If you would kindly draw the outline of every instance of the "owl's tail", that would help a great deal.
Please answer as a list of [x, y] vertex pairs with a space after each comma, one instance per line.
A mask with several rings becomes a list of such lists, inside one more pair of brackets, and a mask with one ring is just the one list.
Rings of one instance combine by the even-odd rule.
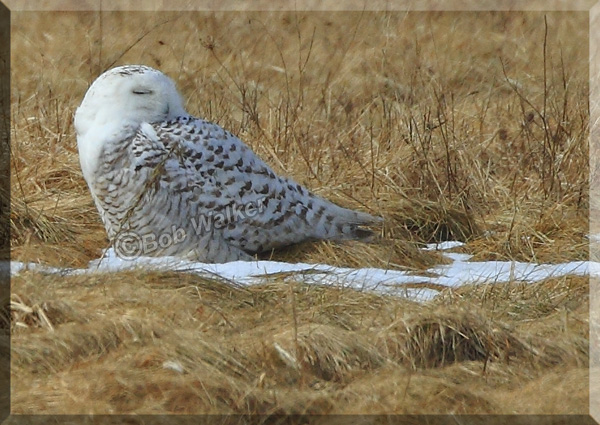
[[337, 215], [333, 223], [333, 227], [334, 233], [330, 239], [339, 241], [344, 240], [359, 240], [365, 242], [372, 242], [375, 235], [373, 230], [364, 228], [363, 226], [374, 226], [383, 223], [383, 218], [366, 213], [338, 207], [340, 211]]
[[371, 242], [374, 238], [374, 231], [363, 227], [377, 225], [383, 222], [383, 218], [366, 213], [343, 208], [328, 201], [318, 197], [315, 203], [316, 210], [312, 228], [313, 236], [319, 239], [324, 239], [336, 241], [353, 240], [358, 240], [366, 242]]

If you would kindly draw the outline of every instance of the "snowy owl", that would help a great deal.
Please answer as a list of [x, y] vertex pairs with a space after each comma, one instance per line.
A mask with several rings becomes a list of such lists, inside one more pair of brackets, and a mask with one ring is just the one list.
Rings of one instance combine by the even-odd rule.
[[278, 176], [237, 137], [215, 124], [192, 116], [187, 113], [173, 81], [158, 70], [141, 65], [115, 67], [100, 75], [89, 88], [75, 115], [75, 125], [81, 168], [112, 245], [119, 256], [129, 258], [140, 255], [153, 256], [173, 256], [213, 263], [252, 259], [254, 254], [307, 240], [366, 240], [373, 234], [360, 226], [378, 223], [382, 218], [343, 208], [315, 195], [291, 179]]

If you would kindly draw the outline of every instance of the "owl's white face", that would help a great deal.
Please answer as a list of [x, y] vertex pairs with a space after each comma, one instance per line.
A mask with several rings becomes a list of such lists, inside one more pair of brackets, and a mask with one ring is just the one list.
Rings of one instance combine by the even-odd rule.
[[145, 66], [133, 65], [114, 68], [106, 72], [96, 79], [87, 92], [75, 116], [75, 125], [78, 136], [85, 134], [92, 127], [96, 128], [103, 125], [111, 125], [115, 123], [137, 126], [144, 122], [152, 123], [167, 120], [176, 116], [185, 114], [180, 96], [172, 80], [159, 71]]
[[88, 182], [97, 166], [102, 147], [107, 141], [129, 138], [137, 131], [142, 123], [152, 123], [164, 121], [187, 114], [183, 107], [183, 102], [172, 80], [161, 72], [150, 67], [138, 65], [129, 65], [114, 68], [101, 75], [93, 82], [76, 112], [74, 121], [77, 137], [80, 161], [85, 178]]

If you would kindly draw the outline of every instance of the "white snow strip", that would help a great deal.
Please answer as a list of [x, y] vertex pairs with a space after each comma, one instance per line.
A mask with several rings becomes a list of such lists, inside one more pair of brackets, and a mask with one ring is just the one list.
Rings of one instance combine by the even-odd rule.
[[[10, 262], [10, 275], [15, 275], [27, 270], [50, 274], [69, 275], [95, 273], [107, 273], [136, 268], [151, 270], [168, 270], [195, 273], [203, 276], [222, 279], [240, 285], [253, 285], [267, 282], [274, 278], [307, 283], [338, 286], [404, 297], [418, 301], [426, 301], [436, 296], [440, 292], [435, 288], [458, 287], [465, 284], [479, 284], [514, 281], [529, 282], [536, 282], [547, 278], [568, 275], [593, 276], [600, 277], [600, 263], [580, 261], [558, 264], [538, 264], [503, 261], [470, 262], [471, 255], [465, 254], [444, 252], [444, 255], [452, 260], [452, 264], [440, 265], [430, 268], [422, 275], [412, 272], [371, 268], [352, 269], [335, 267], [323, 264], [289, 263], [270, 261], [257, 261], [249, 262], [239, 261], [222, 264], [204, 264], [173, 257], [140, 257], [133, 260], [123, 260], [116, 256], [113, 249], [109, 249], [102, 259], [92, 261], [87, 269], [56, 268], [34, 263]], [[448, 244], [449, 248], [461, 245]], [[8, 264], [1, 264], [0, 268], [5, 268]]]
[[558, 264], [537, 264], [518, 262], [498, 261], [476, 262], [460, 261], [456, 260], [453, 264], [436, 266], [428, 271], [441, 275], [436, 279], [439, 284], [454, 287], [469, 283], [489, 283], [515, 281], [530, 282], [540, 281], [547, 278], [569, 275], [589, 275], [589, 262], [580, 261]]
[[589, 272], [590, 276], [597, 278], [600, 278], [600, 263], [596, 262], [588, 262], [589, 266]]
[[453, 241], [445, 241], [443, 242], [427, 244], [425, 248], [422, 249], [430, 251], [433, 250], [439, 251], [446, 250], [454, 248], [463, 246], [465, 242]]

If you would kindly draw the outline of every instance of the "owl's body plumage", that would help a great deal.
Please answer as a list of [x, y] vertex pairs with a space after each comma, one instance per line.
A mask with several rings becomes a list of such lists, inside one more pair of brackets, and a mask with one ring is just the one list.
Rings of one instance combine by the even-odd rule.
[[186, 113], [173, 82], [163, 74], [149, 67], [136, 65], [115, 68], [101, 75], [91, 86], [76, 114], [75, 121], [82, 170], [102, 219], [111, 242], [123, 256], [142, 255], [175, 255], [206, 262], [222, 262], [251, 259], [253, 254], [307, 240], [326, 239], [332, 240], [365, 239], [371, 234], [359, 226], [377, 223], [381, 218], [340, 207], [311, 193], [305, 188], [288, 178], [278, 176], [239, 139], [219, 126]]

